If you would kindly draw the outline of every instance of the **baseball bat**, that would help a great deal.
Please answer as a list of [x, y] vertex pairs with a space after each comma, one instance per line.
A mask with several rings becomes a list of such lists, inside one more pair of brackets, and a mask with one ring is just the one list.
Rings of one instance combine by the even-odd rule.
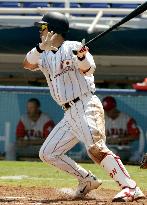
[[[122, 19], [118, 22], [110, 27], [110, 28], [103, 32], [99, 34], [93, 38], [83, 45], [83, 47], [86, 46], [88, 46], [96, 40], [104, 36], [110, 32], [117, 28], [121, 25], [132, 19], [140, 14], [146, 10], [147, 10], [147, 2], [146, 2], [142, 4], [134, 10], [129, 14]], [[77, 52], [77, 51], [73, 51], [73, 52], [76, 56]]]

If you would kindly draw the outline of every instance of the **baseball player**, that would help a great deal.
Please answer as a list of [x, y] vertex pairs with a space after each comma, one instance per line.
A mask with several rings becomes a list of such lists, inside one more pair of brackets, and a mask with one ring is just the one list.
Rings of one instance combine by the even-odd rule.
[[[131, 147], [133, 142], [138, 140], [140, 135], [140, 131], [138, 127], [137, 126], [136, 122], [132, 117], [125, 113], [120, 111], [117, 106], [117, 103], [114, 97], [110, 96], [107, 96], [103, 98], [102, 102], [105, 113], [105, 126], [107, 139], [106, 140], [108, 146], [115, 154], [120, 156], [123, 161], [129, 161], [133, 163], [137, 163], [139, 160], [140, 153], [136, 151], [136, 155], [134, 155], [134, 149], [132, 155], [132, 151]], [[129, 146], [124, 146], [122, 145], [126, 145], [129, 144]], [[120, 145], [121, 146], [116, 146], [116, 145]]]
[[126, 144], [135, 140], [139, 139], [140, 132], [138, 127], [137, 126], [136, 122], [133, 118], [129, 116], [125, 113], [118, 110], [116, 101], [114, 97], [110, 96], [105, 96], [107, 97], [103, 98], [102, 102], [105, 113], [105, 119], [106, 135], [108, 140], [110, 137], [110, 142], [116, 142], [116, 144]]
[[21, 116], [21, 118], [17, 124], [16, 133], [17, 138], [22, 140], [22, 139], [26, 138], [30, 140], [33, 139], [46, 138], [54, 127], [54, 123], [53, 120], [50, 119], [48, 115], [40, 110], [40, 102], [39, 100], [35, 98], [32, 98], [28, 100], [27, 105], [27, 112]]
[[[95, 68], [95, 64], [92, 56], [89, 52], [87, 47], [84, 47], [80, 42], [72, 41], [64, 41], [69, 28], [69, 22], [63, 14], [55, 12], [51, 12], [45, 14], [40, 22], [36, 23], [40, 31], [41, 42], [29, 52], [27, 54], [23, 64], [24, 68], [34, 71], [35, 70], [41, 70], [45, 76], [49, 87], [50, 92], [53, 98], [65, 111], [63, 118], [52, 131], [42, 146], [39, 153], [40, 159], [44, 162], [51, 164], [69, 173], [78, 179], [79, 183], [75, 197], [83, 197], [92, 190], [98, 188], [102, 182], [94, 176], [91, 172], [86, 170], [80, 166], [65, 154], [69, 150], [79, 141], [83, 142], [85, 145], [89, 155], [93, 161], [102, 166], [105, 171], [117, 182], [122, 189], [113, 199], [114, 202], [127, 201], [132, 201], [144, 197], [144, 195], [133, 179], [131, 179], [127, 171], [123, 165], [119, 157], [114, 155], [107, 147], [105, 144], [105, 127], [103, 107], [98, 97], [93, 94], [95, 90], [94, 79], [93, 75]], [[73, 55], [73, 50], [77, 50], [77, 55]]]

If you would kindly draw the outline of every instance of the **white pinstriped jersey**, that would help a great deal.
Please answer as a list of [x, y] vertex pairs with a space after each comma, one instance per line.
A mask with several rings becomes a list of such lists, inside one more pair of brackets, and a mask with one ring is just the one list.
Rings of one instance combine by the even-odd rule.
[[[80, 74], [75, 58], [73, 54], [72, 50], [77, 50], [81, 46], [81, 42], [71, 41], [64, 41], [63, 43], [56, 53], [54, 53], [51, 51], [45, 52], [45, 51], [41, 54], [40, 65], [39, 67], [45, 76], [50, 90], [50, 92], [54, 100], [60, 105], [62, 105], [78, 97], [79, 97], [88, 92], [94, 92], [95, 90], [94, 77], [92, 74], [89, 76], [84, 75]], [[88, 58], [90, 62], [91, 67], [95, 68], [95, 64], [92, 55], [89, 53], [87, 53]]]

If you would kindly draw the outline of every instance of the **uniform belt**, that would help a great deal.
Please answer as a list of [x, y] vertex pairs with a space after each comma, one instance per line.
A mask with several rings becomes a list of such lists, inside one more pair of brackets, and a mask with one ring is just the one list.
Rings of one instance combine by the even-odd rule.
[[[64, 103], [66, 104], [62, 105], [63, 109], [66, 110], [70, 108], [71, 107], [71, 103]], [[75, 103], [81, 99], [78, 97], [73, 100], [71, 101]]]
[[[65, 103], [63, 106], [62, 104], [62, 107], [65, 111], [69, 109], [70, 108], [72, 103], [71, 102], [75, 103], [79, 101], [81, 99], [78, 97], [74, 99], [70, 102], [69, 103]], [[93, 94], [93, 92], [90, 93]]]

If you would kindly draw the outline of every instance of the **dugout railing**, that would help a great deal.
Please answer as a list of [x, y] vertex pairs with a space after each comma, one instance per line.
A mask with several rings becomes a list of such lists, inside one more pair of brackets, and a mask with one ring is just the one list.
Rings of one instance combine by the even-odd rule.
[[[0, 111], [1, 115], [0, 122], [0, 135], [4, 137], [6, 132], [5, 130], [6, 122], [9, 122], [9, 135], [7, 146], [3, 143], [0, 143], [0, 153], [4, 153], [6, 151], [4, 147], [8, 147], [8, 151], [12, 151], [14, 157], [15, 150], [13, 150], [16, 140], [16, 127], [21, 115], [26, 112], [26, 104], [29, 98], [36, 98], [40, 100], [41, 104], [41, 110], [49, 115], [51, 119], [53, 119], [56, 125], [62, 118], [64, 113], [62, 109], [54, 102], [49, 93], [49, 89], [46, 87], [31, 87], [17, 86], [19, 87], [13, 86], [0, 86]], [[132, 152], [137, 153], [141, 155], [147, 150], [147, 144], [145, 134], [147, 131], [146, 121], [147, 119], [147, 111], [146, 107], [147, 101], [147, 92], [140, 92], [135, 90], [121, 89], [97, 89], [95, 93], [101, 100], [106, 96], [110, 95], [115, 97], [118, 105], [119, 110], [125, 112], [129, 115], [133, 117], [136, 121], [141, 131], [141, 136], [139, 140], [133, 144]], [[72, 157], [76, 156], [76, 160], [81, 160], [86, 153], [83, 149], [83, 155], [77, 146], [69, 153]], [[12, 148], [9, 150], [8, 146]], [[11, 155], [7, 155], [8, 158]]]

